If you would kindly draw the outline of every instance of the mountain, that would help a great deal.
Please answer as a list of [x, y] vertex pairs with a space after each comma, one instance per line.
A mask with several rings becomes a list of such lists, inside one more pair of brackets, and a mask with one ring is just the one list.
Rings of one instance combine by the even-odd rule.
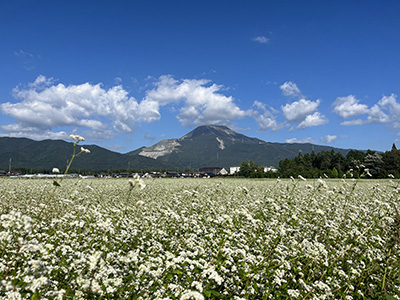
[[[92, 152], [88, 154], [84, 153], [75, 159], [71, 168], [77, 170], [86, 170], [135, 169], [158, 170], [163, 169], [174, 170], [187, 168], [198, 169], [202, 167], [221, 167], [240, 166], [242, 162], [252, 160], [257, 164], [265, 166], [278, 166], [280, 160], [287, 158], [295, 158], [300, 152], [307, 153], [333, 150], [346, 155], [350, 150], [310, 144], [272, 143], [238, 133], [224, 126], [210, 125], [198, 127], [181, 138], [163, 140], [150, 147], [143, 147], [125, 154], [114, 152], [95, 145], [83, 145]], [[50, 140], [36, 141], [25, 138], [0, 137], [0, 169], [8, 170], [10, 157], [12, 161], [12, 168], [51, 169], [55, 167], [62, 169], [66, 166], [72, 154], [73, 148], [73, 143], [60, 140]]]
[[131, 152], [126, 155], [147, 157], [157, 160], [179, 165], [183, 168], [190, 168], [197, 169], [206, 166], [216, 166], [228, 168], [231, 166], [239, 166], [245, 160], [252, 160], [257, 164], [267, 166], [278, 166], [280, 160], [287, 158], [293, 158], [297, 156], [299, 152], [306, 153], [335, 150], [335, 152], [340, 152], [345, 156], [350, 150], [318, 145], [293, 143], [273, 143], [264, 141], [257, 138], [252, 138], [236, 132], [225, 126], [211, 125], [207, 125], [198, 127], [181, 138], [164, 140], [150, 147], [143, 147]]
[[[73, 143], [67, 142], [60, 140], [50, 140], [36, 141], [25, 138], [0, 137], [0, 169], [8, 170], [10, 157], [12, 160], [12, 168], [52, 169], [54, 166], [61, 169], [65, 168], [71, 158], [73, 151]], [[167, 162], [155, 160], [147, 157], [139, 156], [129, 156], [108, 150], [95, 145], [84, 145], [85, 148], [91, 150], [90, 154], [83, 153], [74, 159], [71, 168], [77, 170], [96, 170], [125, 169], [129, 168], [136, 169], [175, 169], [178, 167]], [[79, 144], [76, 152], [80, 151]]]

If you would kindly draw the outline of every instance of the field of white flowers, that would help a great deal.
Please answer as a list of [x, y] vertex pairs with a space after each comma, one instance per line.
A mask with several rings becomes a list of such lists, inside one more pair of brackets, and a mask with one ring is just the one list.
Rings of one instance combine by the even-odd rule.
[[152, 179], [129, 181], [125, 179], [65, 179], [57, 187], [52, 180], [36, 179], [0, 178], [0, 297], [6, 299], [297, 299], [400, 299], [400, 217], [396, 209], [400, 210], [400, 187], [398, 181], [351, 180], [301, 180], [191, 179]]

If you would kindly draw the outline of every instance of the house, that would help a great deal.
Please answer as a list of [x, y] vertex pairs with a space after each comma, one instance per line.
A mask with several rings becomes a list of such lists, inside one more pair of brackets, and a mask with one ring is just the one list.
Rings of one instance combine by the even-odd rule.
[[232, 175], [239, 172], [240, 171], [240, 167], [239, 166], [235, 167], [237, 166], [233, 167], [230, 167], [230, 175]]
[[229, 174], [228, 173], [226, 169], [224, 168], [222, 168], [218, 173], [217, 175], [225, 176]]
[[199, 169], [199, 173], [204, 174], [206, 174], [210, 176], [214, 176], [218, 175], [218, 173], [224, 168], [220, 167], [204, 167]]

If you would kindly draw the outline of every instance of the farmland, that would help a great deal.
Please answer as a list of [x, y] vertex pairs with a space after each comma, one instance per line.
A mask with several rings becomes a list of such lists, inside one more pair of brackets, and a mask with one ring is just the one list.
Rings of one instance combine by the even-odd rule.
[[52, 180], [42, 179], [0, 178], [0, 296], [9, 299], [29, 298], [38, 299], [296, 299], [400, 299], [400, 215], [400, 188], [398, 180], [301, 180], [204, 179], [97, 179], [66, 179], [55, 185]]

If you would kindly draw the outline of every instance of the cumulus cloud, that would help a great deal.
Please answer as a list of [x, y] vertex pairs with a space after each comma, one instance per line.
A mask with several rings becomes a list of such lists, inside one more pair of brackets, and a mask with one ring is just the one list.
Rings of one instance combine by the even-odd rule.
[[263, 44], [267, 44], [268, 43], [270, 39], [264, 36], [258, 36], [252, 39], [252, 40], [259, 43]]
[[391, 122], [393, 127], [396, 129], [400, 128], [400, 103], [397, 102], [397, 97], [394, 93], [389, 96], [383, 96], [381, 100], [378, 103], [378, 105], [381, 109], [386, 111], [386, 113], [384, 117], [382, 114], [382, 118], [381, 120], [385, 122]]
[[176, 80], [171, 76], [161, 76], [154, 89], [147, 92], [146, 97], [142, 102], [155, 107], [173, 103], [184, 103], [180, 109], [177, 117], [183, 126], [187, 126], [211, 124], [229, 124], [231, 120], [242, 118], [250, 113], [240, 109], [234, 102], [233, 97], [222, 94], [223, 86], [215, 84], [211, 84], [209, 80], [184, 79], [180, 81]]
[[305, 119], [297, 126], [297, 128], [302, 129], [309, 127], [318, 126], [326, 124], [328, 121], [326, 117], [318, 112], [316, 112], [310, 115], [307, 115]]
[[284, 124], [279, 124], [276, 120], [276, 111], [274, 110], [271, 111], [267, 109], [265, 104], [259, 101], [254, 101], [253, 105], [253, 109], [251, 111], [251, 115], [256, 121], [260, 130], [266, 130], [270, 129], [274, 131], [278, 130], [284, 127]]
[[[52, 85], [55, 81], [54, 78], [46, 78], [45, 76], [41, 75], [39, 75], [35, 80], [33, 83], [29, 83], [28, 86], [32, 88], [44, 88], [44, 87]], [[17, 91], [17, 89], [16, 89], [13, 91]]]
[[101, 83], [96, 84], [86, 83], [75, 85], [56, 84], [54, 79], [39, 75], [35, 80], [24, 87], [18, 86], [13, 91], [13, 96], [17, 101], [4, 103], [0, 105], [1, 112], [15, 119], [17, 123], [2, 126], [2, 130], [11, 136], [28, 136], [34, 138], [43, 135], [47, 138], [64, 138], [67, 134], [61, 130], [66, 128], [87, 130], [87, 134], [95, 139], [111, 137], [118, 133], [127, 133], [132, 132], [136, 123], [141, 122], [155, 122], [161, 118], [160, 107], [169, 105], [178, 112], [178, 120], [185, 126], [212, 124], [230, 124], [231, 120], [239, 119], [251, 113], [239, 108], [234, 102], [233, 97], [224, 95], [222, 91], [226, 90], [223, 86], [214, 84], [208, 80], [200, 80], [190, 79], [176, 80], [170, 75], [158, 77], [154, 86], [146, 92], [145, 98], [139, 101], [128, 95], [128, 93], [120, 84], [107, 89], [103, 87]]
[[306, 117], [314, 112], [318, 107], [320, 103], [319, 99], [316, 101], [312, 101], [304, 99], [300, 99], [299, 101], [296, 101], [281, 107], [285, 117], [287, 121], [293, 122], [297, 122], [299, 123], [305, 120]]
[[[17, 87], [13, 91], [13, 97], [20, 101], [15, 103], [7, 102], [0, 105], [1, 112], [14, 118], [18, 123], [5, 126], [1, 126], [3, 130], [15, 136], [24, 128], [30, 128], [30, 132], [49, 132], [63, 126], [83, 127], [100, 134], [108, 132], [110, 125], [116, 132], [132, 132], [135, 122], [152, 122], [161, 118], [158, 109], [144, 101], [138, 103], [133, 97], [129, 97], [127, 91], [120, 86], [115, 86], [107, 90], [103, 88], [101, 84], [93, 84], [87, 83], [75, 85], [54, 84], [53, 79], [41, 75], [26, 88]], [[59, 132], [60, 136], [64, 134]]]
[[287, 138], [285, 142], [288, 143], [316, 143], [316, 141], [310, 137], [306, 137], [306, 138], [299, 139], [295, 138], [288, 139]]
[[338, 97], [333, 104], [334, 108], [333, 111], [337, 114], [342, 118], [347, 118], [357, 116], [364, 114], [365, 114], [369, 113], [368, 106], [364, 104], [359, 104], [359, 100], [358, 100], [352, 95], [350, 95], [346, 97]]
[[[396, 95], [393, 94], [389, 96], [384, 96], [375, 104], [369, 108], [365, 105], [358, 104], [358, 100], [354, 101], [353, 96], [338, 98], [339, 102], [335, 101], [334, 105], [335, 105], [334, 111], [344, 118], [355, 116], [362, 114], [367, 114], [367, 117], [364, 119], [360, 119], [360, 118], [352, 120], [344, 121], [340, 124], [345, 126], [360, 125], [375, 123], [384, 123], [389, 124], [394, 129], [400, 128], [400, 103], [397, 102]], [[345, 103], [342, 99], [349, 99], [351, 100], [346, 100], [346, 104], [342, 106], [342, 103]]]
[[326, 144], [328, 144], [334, 141], [338, 138], [337, 135], [326, 135], [323, 140]]
[[290, 81], [288, 81], [281, 85], [280, 88], [282, 90], [282, 94], [285, 96], [292, 97], [303, 97], [303, 96], [300, 90], [296, 84]]
[[8, 124], [10, 125], [6, 125], [2, 126], [2, 128], [7, 134], [7, 136], [18, 137], [28, 137], [35, 140], [54, 139], [67, 139], [69, 138], [69, 134], [65, 131], [53, 132], [49, 130], [41, 130], [35, 127], [27, 127], [23, 125], [19, 124]]
[[[304, 99], [302, 94], [300, 90], [295, 83], [289, 81], [281, 85], [280, 88], [284, 96], [291, 97], [296, 97], [301, 98], [298, 100], [280, 107], [281, 108], [287, 122], [291, 122], [298, 123], [297, 129], [303, 129], [309, 127], [315, 126], [319, 126], [327, 123], [328, 119], [317, 110], [320, 103], [320, 100], [313, 101]], [[293, 126], [291, 130], [295, 129]]]

